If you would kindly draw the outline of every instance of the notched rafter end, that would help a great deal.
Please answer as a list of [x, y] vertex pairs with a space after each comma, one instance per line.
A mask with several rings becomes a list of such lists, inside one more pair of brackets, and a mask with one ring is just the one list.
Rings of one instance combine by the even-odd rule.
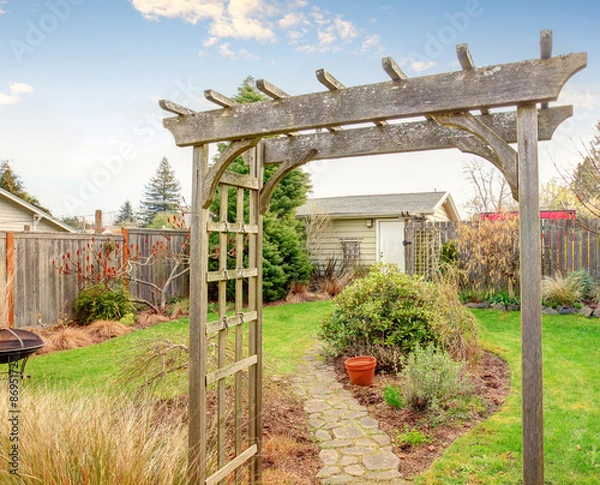
[[394, 60], [392, 57], [386, 57], [382, 59], [382, 66], [384, 70], [393, 81], [397, 81], [407, 79], [406, 75]]
[[456, 46], [456, 54], [462, 69], [465, 71], [472, 71], [475, 67], [471, 54], [468, 48], [468, 43], [463, 43]]
[[193, 110], [173, 102], [163, 99], [159, 100], [159, 106], [164, 110], [175, 114], [179, 116], [191, 115], [195, 113]]
[[324, 69], [318, 69], [316, 72], [316, 76], [319, 82], [330, 90], [338, 90], [345, 89], [345, 85], [339, 81], [332, 75]]
[[552, 30], [542, 30], [540, 33], [540, 59], [548, 59], [552, 57], [552, 46], [553, 42], [552, 37]]
[[258, 90], [275, 100], [290, 97], [287, 93], [276, 86], [263, 79], [256, 80], [256, 86]]
[[230, 98], [224, 95], [213, 90], [209, 89], [204, 91], [205, 98], [209, 101], [220, 106], [224, 108], [229, 108], [237, 105], [238, 103]]

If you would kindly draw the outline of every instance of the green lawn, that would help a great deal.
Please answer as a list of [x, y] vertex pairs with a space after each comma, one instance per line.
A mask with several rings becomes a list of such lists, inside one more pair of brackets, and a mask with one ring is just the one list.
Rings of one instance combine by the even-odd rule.
[[[120, 368], [131, 359], [133, 355], [151, 341], [170, 339], [177, 340], [187, 340], [188, 330], [187, 318], [178, 321], [159, 324], [101, 344], [73, 350], [54, 353], [31, 358], [26, 367], [26, 374], [32, 375], [27, 385], [42, 385], [52, 387], [70, 387], [74, 386], [96, 390], [112, 388], [119, 385], [116, 381]], [[309, 347], [314, 343], [316, 333], [321, 321], [330, 310], [330, 302], [316, 302], [267, 307], [264, 309], [263, 328], [263, 350], [266, 372], [281, 375], [292, 373]]]
[[[544, 383], [546, 484], [558, 485], [573, 484], [600, 484], [600, 383], [598, 366], [600, 361], [600, 323], [577, 316], [544, 316]], [[521, 398], [520, 313], [488, 311], [474, 311], [481, 324], [484, 345], [506, 359], [512, 369], [512, 390], [504, 406], [500, 412], [454, 443], [443, 457], [435, 463], [432, 469], [417, 480], [416, 484], [518, 484], [521, 479]]]
[[[557, 316], [544, 316], [545, 435], [546, 457], [546, 483], [554, 485], [600, 483], [600, 363], [600, 322], [576, 316]], [[483, 344], [507, 360], [512, 370], [512, 390], [500, 412], [451, 445], [445, 455], [436, 462], [431, 470], [417, 479], [416, 484], [520, 484], [521, 474], [521, 431], [520, 314], [486, 310], [474, 312], [481, 324]], [[185, 340], [188, 329], [187, 320], [157, 325], [99, 345], [32, 358], [28, 364], [27, 373], [33, 375], [26, 385], [66, 388], [75, 386], [99, 392], [117, 386], [115, 374], [134, 348], [139, 348], [147, 341], [177, 337]], [[314, 342], [316, 333], [322, 319], [332, 309], [329, 301], [268, 307], [264, 311], [264, 356], [267, 373], [282, 375], [292, 373], [306, 351]]]

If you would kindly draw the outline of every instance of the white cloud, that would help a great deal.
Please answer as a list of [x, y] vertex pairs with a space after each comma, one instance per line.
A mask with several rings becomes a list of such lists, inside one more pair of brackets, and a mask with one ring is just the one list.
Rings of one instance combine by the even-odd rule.
[[362, 52], [366, 52], [370, 51], [374, 49], [378, 46], [381, 39], [380, 35], [377, 34], [366, 36], [361, 46], [361, 50]]
[[218, 42], [218, 38], [213, 36], [214, 37], [210, 37], [204, 41], [203, 42], [203, 46], [205, 47], [209, 47], [214, 45]]
[[322, 46], [326, 46], [334, 43], [337, 39], [336, 35], [334, 33], [330, 32], [324, 32], [320, 31], [316, 34], [318, 35], [319, 44]]
[[229, 47], [230, 43], [225, 43], [218, 46], [219, 53], [220, 53], [222, 57], [234, 59], [235, 58], [235, 54]]
[[418, 60], [410, 63], [410, 67], [413, 71], [418, 72], [422, 72], [430, 69], [436, 65], [436, 63], [432, 61], [430, 62], [425, 62]]
[[221, 56], [232, 60], [243, 59], [252, 60], [256, 60], [260, 58], [256, 56], [245, 49], [242, 49], [237, 52], [233, 51], [230, 47], [230, 43], [223, 43], [218, 46], [218, 51]]
[[203, 21], [209, 21], [208, 33], [212, 36], [219, 38], [252, 39], [262, 41], [275, 41], [275, 33], [269, 20], [278, 10], [272, 0], [130, 0], [134, 8], [140, 12], [147, 20], [158, 21], [162, 18], [179, 18], [194, 25]]
[[[229, 41], [225, 44], [219, 43], [228, 39], [237, 40], [253, 40], [261, 42], [276, 42], [279, 36], [283, 35], [287, 36], [289, 43], [296, 46], [298, 50], [306, 52], [334, 52], [340, 50], [343, 44], [349, 44], [361, 37], [358, 26], [341, 15], [315, 6], [309, 6], [307, 0], [289, 0], [285, 2], [278, 0], [129, 0], [134, 8], [150, 21], [159, 21], [164, 18], [179, 19], [192, 24], [203, 23], [209, 36], [203, 42], [203, 49], [198, 52], [202, 55], [207, 53], [207, 48], [216, 49], [222, 56], [229, 57], [256, 58], [246, 51], [234, 52]], [[361, 42], [363, 51], [377, 44], [377, 36], [370, 35], [363, 38]]]
[[[4, 14], [7, 12], [0, 6], [0, 15]], [[4, 5], [7, 3], [7, 0], [0, 0], [0, 5]]]
[[21, 100], [21, 95], [33, 92], [34, 88], [28, 84], [22, 83], [11, 83], [9, 86], [9, 94], [1, 93], [0, 91], [0, 107], [9, 105], [13, 105], [17, 103]]
[[357, 30], [353, 23], [348, 21], [343, 20], [341, 16], [337, 15], [333, 21], [332, 30], [336, 31], [340, 38], [345, 41], [348, 42], [353, 38], [357, 36], [358, 34]]
[[290, 12], [278, 21], [278, 25], [281, 29], [286, 30], [297, 25], [299, 23], [304, 19], [304, 14], [300, 12]]

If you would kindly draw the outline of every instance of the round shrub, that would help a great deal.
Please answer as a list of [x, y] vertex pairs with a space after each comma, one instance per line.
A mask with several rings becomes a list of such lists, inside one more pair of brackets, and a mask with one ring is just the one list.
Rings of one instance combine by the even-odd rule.
[[320, 330], [320, 336], [327, 354], [331, 356], [368, 354], [378, 359], [378, 369], [396, 372], [401, 368], [404, 358], [418, 346], [425, 347], [430, 343], [448, 351], [453, 358], [460, 360], [475, 360], [479, 353], [478, 333], [475, 318], [461, 303], [458, 297], [457, 279], [449, 276], [441, 276], [434, 282], [429, 282], [420, 277], [412, 277], [402, 272], [395, 266], [378, 265], [364, 278], [356, 280], [334, 299], [332, 314], [324, 320]]
[[434, 328], [436, 319], [435, 304], [435, 297], [432, 285], [420, 278], [406, 275], [393, 266], [377, 266], [364, 278], [357, 280], [334, 299], [332, 314], [324, 320], [320, 332], [327, 353], [336, 356], [344, 354], [353, 355], [367, 353], [377, 358], [380, 369], [396, 370], [403, 356], [410, 353], [417, 344], [440, 343]]
[[119, 320], [126, 315], [133, 312], [133, 307], [126, 290], [123, 285], [110, 289], [101, 283], [86, 288], [80, 291], [74, 302], [74, 311], [76, 320], [80, 323], [86, 325], [97, 320]]

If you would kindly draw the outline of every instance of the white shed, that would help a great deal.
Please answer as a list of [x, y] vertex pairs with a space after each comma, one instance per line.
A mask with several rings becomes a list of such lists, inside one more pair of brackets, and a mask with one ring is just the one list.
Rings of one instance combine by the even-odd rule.
[[312, 216], [327, 216], [329, 223], [327, 229], [319, 237], [317, 248], [312, 255], [313, 263], [322, 265], [332, 259], [338, 262], [350, 261], [354, 264], [367, 266], [380, 262], [397, 264], [403, 271], [405, 267], [405, 228], [408, 221], [415, 219], [430, 221], [459, 221], [459, 214], [449, 192], [426, 192], [424, 193], [407, 193], [353, 196], [311, 199], [297, 210], [297, 217], [310, 221]]

